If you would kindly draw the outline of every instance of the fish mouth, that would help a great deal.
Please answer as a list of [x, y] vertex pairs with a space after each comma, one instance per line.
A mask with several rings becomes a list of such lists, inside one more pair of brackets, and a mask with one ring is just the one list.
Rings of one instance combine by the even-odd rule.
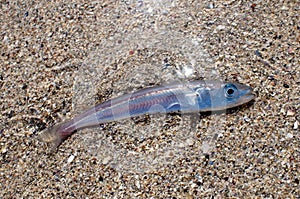
[[238, 100], [237, 104], [241, 105], [242, 104], [247, 103], [255, 99], [256, 95], [254, 93], [252, 88], [250, 87], [249, 86], [245, 92], [245, 94]]
[[256, 98], [256, 96], [252, 91], [252, 89], [249, 89], [249, 92], [245, 94], [237, 101], [235, 102], [237, 103], [228, 105], [226, 109], [230, 109], [238, 107], [248, 103]]
[[256, 95], [252, 93], [250, 93], [244, 96], [246, 97], [244, 98], [245, 102], [246, 103], [255, 99]]

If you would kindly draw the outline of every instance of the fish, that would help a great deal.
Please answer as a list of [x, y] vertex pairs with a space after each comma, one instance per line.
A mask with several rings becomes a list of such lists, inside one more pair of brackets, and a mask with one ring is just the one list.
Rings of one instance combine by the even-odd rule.
[[194, 80], [196, 81], [183, 82], [145, 88], [140, 90], [107, 100], [92, 107], [73, 118], [65, 122], [60, 123], [42, 131], [38, 136], [38, 139], [43, 142], [53, 143], [55, 148], [75, 132], [85, 128], [98, 126], [100, 124], [118, 121], [143, 115], [149, 115], [161, 113], [174, 113], [179, 112], [183, 114], [196, 113], [225, 110], [242, 105], [251, 101], [256, 97], [251, 87], [243, 84], [232, 82], [225, 82], [217, 80]]

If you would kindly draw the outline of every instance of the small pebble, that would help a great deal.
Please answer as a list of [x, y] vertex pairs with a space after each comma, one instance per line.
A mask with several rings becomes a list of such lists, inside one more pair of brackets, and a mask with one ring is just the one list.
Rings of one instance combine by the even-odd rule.
[[251, 120], [248, 116], [244, 116], [244, 118], [243, 118], [245, 122], [250, 122]]
[[73, 155], [72, 155], [68, 158], [67, 162], [70, 163], [74, 160], [75, 156]]
[[298, 129], [299, 123], [300, 122], [296, 121], [293, 126], [293, 129], [296, 130]]
[[200, 182], [204, 181], [203, 180], [203, 178], [197, 173], [195, 176], [196, 179]]
[[282, 85], [286, 88], [289, 88], [289, 85], [285, 83]]
[[213, 3], [209, 3], [208, 8], [209, 9], [213, 9], [214, 8], [214, 4]]
[[226, 27], [224, 25], [220, 25], [216, 27], [218, 28], [216, 29], [220, 30], [224, 30]]
[[258, 50], [256, 50], [255, 53], [259, 58], [263, 58], [261, 52]]
[[189, 77], [190, 76], [194, 73], [194, 69], [191, 67], [185, 67], [183, 68], [183, 72], [185, 76], [185, 77]]
[[293, 134], [289, 133], [286, 135], [286, 137], [291, 139], [292, 137], [293, 139]]
[[135, 182], [136, 187], [139, 189], [141, 188], [140, 183], [139, 179], [138, 181], [137, 179]]
[[286, 114], [288, 116], [294, 116], [295, 115], [295, 111], [293, 110], [288, 110]]
[[7, 149], [5, 147], [1, 149], [1, 153], [3, 154], [7, 152]]
[[252, 12], [256, 12], [255, 11], [256, 4], [254, 2], [251, 6]]
[[267, 78], [270, 80], [275, 80], [275, 77], [272, 75], [271, 75]]

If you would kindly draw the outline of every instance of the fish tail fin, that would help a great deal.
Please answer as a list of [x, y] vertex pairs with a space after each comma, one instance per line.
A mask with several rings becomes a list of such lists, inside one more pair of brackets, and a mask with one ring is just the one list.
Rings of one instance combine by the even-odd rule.
[[60, 129], [62, 129], [61, 126], [65, 123], [60, 123], [62, 124], [58, 124], [52, 127], [48, 128], [44, 130], [38, 135], [37, 139], [42, 142], [49, 143], [52, 145], [51, 152], [52, 152], [56, 151], [57, 147], [66, 139], [73, 133], [71, 132], [65, 132]]

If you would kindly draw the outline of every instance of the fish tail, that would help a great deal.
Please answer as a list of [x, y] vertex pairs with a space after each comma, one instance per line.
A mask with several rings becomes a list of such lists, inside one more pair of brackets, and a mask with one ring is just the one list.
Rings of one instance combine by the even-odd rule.
[[46, 129], [41, 132], [38, 136], [37, 138], [39, 141], [48, 143], [52, 144], [52, 147], [51, 152], [55, 151], [60, 144], [69, 137], [72, 133], [73, 132], [66, 132], [64, 128], [62, 128], [62, 124], [63, 125], [66, 123], [62, 123]]

